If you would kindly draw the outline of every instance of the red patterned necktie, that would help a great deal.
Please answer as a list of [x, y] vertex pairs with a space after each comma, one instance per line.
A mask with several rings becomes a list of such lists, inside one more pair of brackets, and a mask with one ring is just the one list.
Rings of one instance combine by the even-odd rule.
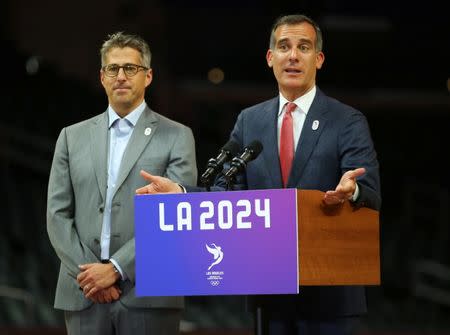
[[288, 180], [294, 156], [294, 143], [293, 126], [293, 122], [292, 113], [295, 109], [297, 107], [295, 103], [288, 102], [285, 108], [285, 112], [282, 123], [280, 135], [280, 160], [282, 179], [283, 183], [283, 187], [286, 187]]

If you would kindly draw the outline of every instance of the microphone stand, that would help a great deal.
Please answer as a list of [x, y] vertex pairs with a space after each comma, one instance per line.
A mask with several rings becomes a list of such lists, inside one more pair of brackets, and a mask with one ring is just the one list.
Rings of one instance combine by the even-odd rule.
[[207, 170], [201, 177], [201, 182], [204, 187], [205, 187], [207, 192], [210, 192], [210, 188], [213, 181], [213, 177], [216, 173], [213, 172], [218, 170], [218, 164], [216, 159], [214, 158], [210, 158], [207, 165]]
[[255, 321], [256, 335], [262, 335], [266, 334], [265, 328], [263, 322], [263, 310], [261, 305], [257, 305], [259, 306], [256, 306], [255, 317], [256, 318]]
[[209, 179], [202, 179], [201, 182], [204, 187], [205, 187], [207, 192], [210, 192], [211, 182], [211, 180]]
[[231, 176], [231, 177], [226, 178], [226, 182], [227, 186], [226, 191], [233, 191], [234, 189], [235, 180], [235, 176]]
[[[264, 311], [261, 303], [258, 301], [254, 311], [254, 323], [256, 332], [255, 335], [263, 335], [267, 334], [266, 323], [264, 319]], [[233, 191], [234, 189], [234, 185], [236, 181], [236, 177], [237, 176], [233, 175], [226, 178], [227, 191]]]

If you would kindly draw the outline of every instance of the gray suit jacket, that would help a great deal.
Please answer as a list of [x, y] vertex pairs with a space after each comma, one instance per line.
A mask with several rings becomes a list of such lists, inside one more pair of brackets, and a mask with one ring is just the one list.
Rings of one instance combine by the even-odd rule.
[[[90, 119], [65, 128], [61, 132], [57, 141], [48, 185], [47, 228], [50, 240], [61, 262], [55, 300], [55, 308], [73, 311], [85, 309], [93, 303], [84, 297], [75, 278], [79, 272], [78, 264], [100, 262], [100, 239], [107, 186], [108, 136], [108, 116], [106, 112]], [[124, 154], [117, 181], [117, 188], [112, 201], [110, 256], [118, 262], [128, 279], [121, 283], [122, 292], [121, 303], [131, 307], [183, 307], [183, 300], [179, 297], [154, 297], [136, 298], [135, 293], [134, 193], [136, 189], [147, 184], [138, 172], [143, 169], [155, 175], [162, 175], [180, 183], [195, 184], [197, 180], [197, 172], [195, 156], [195, 145], [192, 131], [187, 127], [166, 118], [146, 108], [137, 123]], [[150, 135], [143, 134], [146, 127], [151, 129]]]

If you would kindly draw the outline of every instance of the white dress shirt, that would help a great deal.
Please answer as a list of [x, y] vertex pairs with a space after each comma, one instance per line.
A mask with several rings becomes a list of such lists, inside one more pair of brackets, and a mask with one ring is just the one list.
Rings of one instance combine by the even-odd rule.
[[[302, 130], [305, 120], [313, 101], [316, 94], [316, 85], [312, 89], [302, 96], [293, 101], [291, 101], [297, 105], [296, 109], [292, 113], [293, 123], [294, 149], [294, 153], [296, 152], [298, 143]], [[286, 105], [290, 101], [285, 98], [280, 91], [279, 103], [279, 107], [277, 123], [277, 132], [278, 148], [280, 153], [280, 137], [281, 129], [283, 118], [285, 113]], [[359, 195], [359, 188], [356, 182], [356, 188], [354, 193], [349, 200], [356, 201]]]
[[[294, 142], [294, 151], [296, 151], [298, 142], [300, 137], [301, 133], [307, 114], [314, 99], [316, 92], [316, 85], [312, 89], [302, 96], [293, 101], [291, 101], [297, 105], [296, 109], [292, 113], [293, 122]], [[280, 91], [280, 98], [278, 115], [277, 130], [278, 147], [280, 150], [280, 136], [282, 123], [285, 112], [286, 103], [291, 102], [285, 98]]]
[[106, 198], [105, 208], [103, 218], [101, 238], [101, 260], [109, 259], [119, 271], [123, 280], [126, 279], [125, 275], [120, 266], [114, 259], [110, 259], [111, 218], [112, 196], [116, 187], [116, 183], [123, 155], [138, 120], [142, 113], [147, 106], [144, 100], [138, 107], [122, 119], [113, 109], [112, 106], [108, 106], [109, 129], [108, 174]]

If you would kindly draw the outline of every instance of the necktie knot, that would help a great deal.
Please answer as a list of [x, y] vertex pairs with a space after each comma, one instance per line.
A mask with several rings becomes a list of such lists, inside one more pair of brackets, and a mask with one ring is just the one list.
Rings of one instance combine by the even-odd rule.
[[297, 105], [295, 103], [289, 102], [286, 105], [286, 112], [290, 114], [296, 109]]

